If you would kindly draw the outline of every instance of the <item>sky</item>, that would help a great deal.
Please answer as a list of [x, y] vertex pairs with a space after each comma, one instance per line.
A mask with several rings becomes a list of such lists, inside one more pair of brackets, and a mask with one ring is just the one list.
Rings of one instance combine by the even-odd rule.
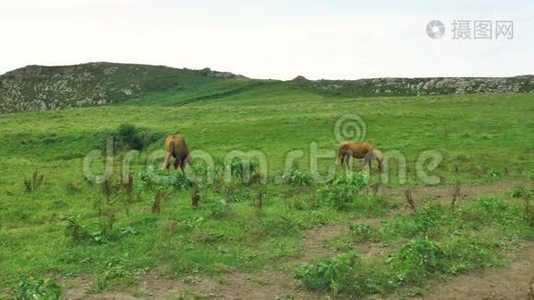
[[[429, 0], [425, 1], [343, 0], [318, 1], [314, 0], [272, 0], [268, 1], [244, 0], [217, 1], [123, 0], [0, 0], [0, 74], [27, 65], [65, 65], [100, 61], [165, 65], [172, 67], [198, 69], [208, 67], [214, 70], [228, 71], [254, 78], [291, 79], [299, 75], [312, 79], [351, 79], [381, 77], [483, 76], [508, 76], [534, 74], [534, 0], [505, 1]], [[473, 38], [475, 21], [489, 21], [492, 25], [492, 37], [488, 39], [454, 39], [454, 20], [469, 21], [468, 30]], [[426, 32], [427, 24], [433, 20], [440, 20], [444, 25], [444, 35], [438, 39], [431, 39]], [[513, 21], [513, 39], [505, 34], [496, 39], [496, 21]]]

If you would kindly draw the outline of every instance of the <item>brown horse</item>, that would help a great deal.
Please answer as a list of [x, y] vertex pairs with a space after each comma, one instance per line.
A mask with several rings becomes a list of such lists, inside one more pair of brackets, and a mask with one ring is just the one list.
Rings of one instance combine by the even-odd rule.
[[383, 157], [382, 152], [377, 149], [373, 148], [372, 144], [368, 142], [344, 142], [340, 144], [338, 150], [338, 154], [336, 164], [348, 169], [350, 166], [350, 162], [351, 158], [356, 158], [365, 160], [363, 165], [368, 167], [370, 171], [372, 159], [376, 159], [378, 163], [378, 169], [383, 173]]
[[189, 151], [185, 139], [182, 135], [176, 134], [178, 135], [172, 135], [167, 137], [165, 141], [165, 152], [166, 150], [165, 158], [163, 164], [163, 169], [168, 169], [169, 167], [171, 156], [175, 158], [174, 164], [175, 170], [179, 167], [184, 170], [186, 163], [191, 163], [191, 159], [189, 156]]

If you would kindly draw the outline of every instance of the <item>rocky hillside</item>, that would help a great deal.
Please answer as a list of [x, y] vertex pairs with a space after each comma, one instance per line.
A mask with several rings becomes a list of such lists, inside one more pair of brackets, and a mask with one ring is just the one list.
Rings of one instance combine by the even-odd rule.
[[[202, 70], [179, 69], [161, 66], [105, 63], [89, 63], [70, 66], [29, 66], [9, 72], [0, 76], [0, 113], [43, 110], [51, 110], [70, 107], [105, 105], [139, 98], [142, 94], [172, 90], [174, 95], [181, 95], [187, 99], [170, 98], [165, 100], [166, 105], [175, 105], [181, 103], [188, 103], [196, 99], [207, 99], [218, 98], [252, 89], [263, 81], [250, 79], [230, 73], [213, 71], [207, 68]], [[296, 89], [303, 89], [328, 96], [355, 97], [441, 95], [479, 93], [534, 93], [534, 76], [528, 75], [506, 78], [386, 78], [351, 80], [308, 80], [301, 75], [289, 82], [271, 81], [271, 89], [288, 85]], [[150, 97], [140, 102], [144, 105], [160, 103]]]
[[326, 95], [339, 96], [347, 96], [351, 97], [356, 96], [362, 97], [383, 96], [410, 96], [433, 95], [471, 94], [476, 93], [534, 93], [534, 76], [530, 75], [504, 78], [451, 77], [431, 78], [384, 78], [353, 80], [322, 80], [312, 81], [300, 76], [291, 81], [296, 86], [316, 91]]
[[101, 105], [116, 103], [138, 97], [141, 93], [161, 91], [172, 89], [178, 90], [227, 78], [243, 78], [241, 76], [225, 72], [218, 72], [207, 69], [200, 70], [178, 69], [160, 66], [104, 63], [90, 63], [81, 65], [65, 66], [29, 66], [9, 72], [0, 76], [0, 112], [10, 112], [44, 110], [50, 110], [68, 107], [75, 107]]

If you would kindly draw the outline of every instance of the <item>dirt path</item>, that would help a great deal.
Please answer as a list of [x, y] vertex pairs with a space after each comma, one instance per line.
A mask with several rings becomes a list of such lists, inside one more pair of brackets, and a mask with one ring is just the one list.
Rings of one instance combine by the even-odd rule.
[[512, 263], [507, 268], [496, 268], [486, 269], [482, 271], [458, 276], [450, 280], [443, 282], [434, 282], [429, 285], [428, 292], [422, 297], [416, 299], [428, 300], [467, 299], [483, 299], [488, 300], [521, 299], [530, 300], [534, 299], [534, 293], [530, 295], [533, 298], [528, 298], [530, 285], [534, 277], [534, 242], [528, 242], [523, 245], [516, 257], [512, 259]]
[[[518, 186], [523, 186], [527, 188], [533, 186], [532, 181], [505, 181], [500, 181], [482, 185], [460, 185], [460, 199], [473, 199], [483, 195], [498, 194], [511, 190]], [[455, 193], [455, 186], [451, 185], [449, 186], [436, 186], [412, 188], [412, 194], [417, 199], [421, 199], [425, 197], [428, 197], [436, 199], [452, 199], [453, 194]], [[407, 188], [392, 187], [394, 188], [385, 187], [379, 190], [380, 193], [391, 196], [404, 197], [404, 193]]]
[[[188, 283], [163, 277], [153, 273], [145, 275], [138, 285], [125, 291], [109, 292], [93, 295], [86, 293], [91, 281], [87, 276], [64, 281], [63, 286], [74, 286], [64, 290], [63, 296], [69, 299], [175, 299], [181, 297], [192, 300], [197, 297], [213, 299], [331, 299], [331, 296], [308, 291], [291, 277], [292, 268], [285, 270], [264, 270], [252, 272], [235, 272], [225, 273], [216, 279], [204, 277], [195, 283]], [[526, 299], [529, 282], [534, 275], [534, 243], [527, 243], [516, 257], [512, 259], [512, 263], [508, 268], [492, 269], [460, 276], [448, 281], [431, 283], [427, 294], [417, 299]], [[306, 262], [336, 255], [335, 251], [325, 246], [326, 242], [349, 233], [347, 222], [310, 229], [302, 241], [302, 246], [305, 250], [300, 256], [289, 259], [286, 265], [293, 266]], [[510, 190], [519, 185], [531, 186], [530, 182], [504, 181], [485, 185], [463, 186], [461, 190], [461, 198], [470, 199], [486, 194], [497, 194]], [[439, 199], [450, 198], [454, 192], [454, 186], [426, 187], [411, 189], [415, 198], [431, 197]], [[404, 196], [404, 189], [394, 188], [386, 188], [380, 192], [393, 196]], [[382, 219], [362, 219], [358, 221], [373, 224], [379, 224]], [[374, 253], [376, 249], [366, 249], [364, 243], [361, 249], [364, 256], [366, 252]]]

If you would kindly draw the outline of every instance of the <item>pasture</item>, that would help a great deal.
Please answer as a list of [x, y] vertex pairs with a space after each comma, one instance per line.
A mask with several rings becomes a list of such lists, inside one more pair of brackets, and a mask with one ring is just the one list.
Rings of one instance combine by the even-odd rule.
[[[0, 115], [0, 297], [14, 297], [33, 290], [46, 278], [43, 289], [53, 293], [56, 281], [65, 295], [82, 298], [112, 295], [164, 298], [221, 298], [242, 286], [241, 297], [311, 298], [337, 294], [340, 298], [369, 296], [390, 297], [426, 295], [428, 288], [490, 268], [506, 270], [523, 251], [532, 252], [534, 235], [534, 200], [529, 199], [534, 177], [534, 104], [531, 94], [512, 94], [363, 98], [326, 96], [280, 82], [267, 82], [230, 93], [183, 102], [179, 91], [161, 92], [111, 106]], [[228, 152], [257, 150], [265, 155], [267, 183], [242, 183], [237, 171], [232, 181], [201, 184], [191, 188], [187, 184], [164, 187], [147, 184], [147, 162], [154, 151], [162, 149], [165, 136], [178, 131], [186, 137], [190, 149], [206, 151], [220, 165]], [[335, 168], [336, 121], [346, 115], [359, 115], [365, 120], [366, 139], [384, 152], [395, 151], [406, 158], [406, 180], [398, 180], [399, 163], [390, 164], [388, 184], [379, 185], [381, 176], [374, 169], [368, 178], [360, 173], [351, 181], [344, 181], [339, 168], [334, 179], [326, 183], [310, 180], [310, 156], [314, 148], [325, 151], [325, 158], [318, 159], [319, 173]], [[119, 129], [123, 123], [134, 125], [133, 134], [141, 136], [141, 149], [131, 162], [132, 185], [116, 184], [129, 145], [127, 140], [113, 152], [115, 178], [105, 188], [83, 176], [83, 159], [93, 150], [105, 151], [107, 136], [125, 137]], [[443, 158], [436, 168], [427, 171], [440, 180], [434, 186], [420, 180], [415, 169], [418, 156], [426, 150], [438, 151]], [[287, 153], [301, 149], [293, 174], [284, 176]], [[517, 281], [517, 293], [527, 294], [529, 279], [527, 275]], [[412, 187], [414, 206], [407, 204], [405, 190]], [[90, 166], [95, 174], [104, 169], [101, 159]], [[451, 205], [455, 185], [459, 185], [458, 201]], [[192, 197], [199, 197], [198, 207], [192, 207]], [[203, 167], [188, 168], [203, 173]], [[162, 163], [158, 159], [155, 173]]]

